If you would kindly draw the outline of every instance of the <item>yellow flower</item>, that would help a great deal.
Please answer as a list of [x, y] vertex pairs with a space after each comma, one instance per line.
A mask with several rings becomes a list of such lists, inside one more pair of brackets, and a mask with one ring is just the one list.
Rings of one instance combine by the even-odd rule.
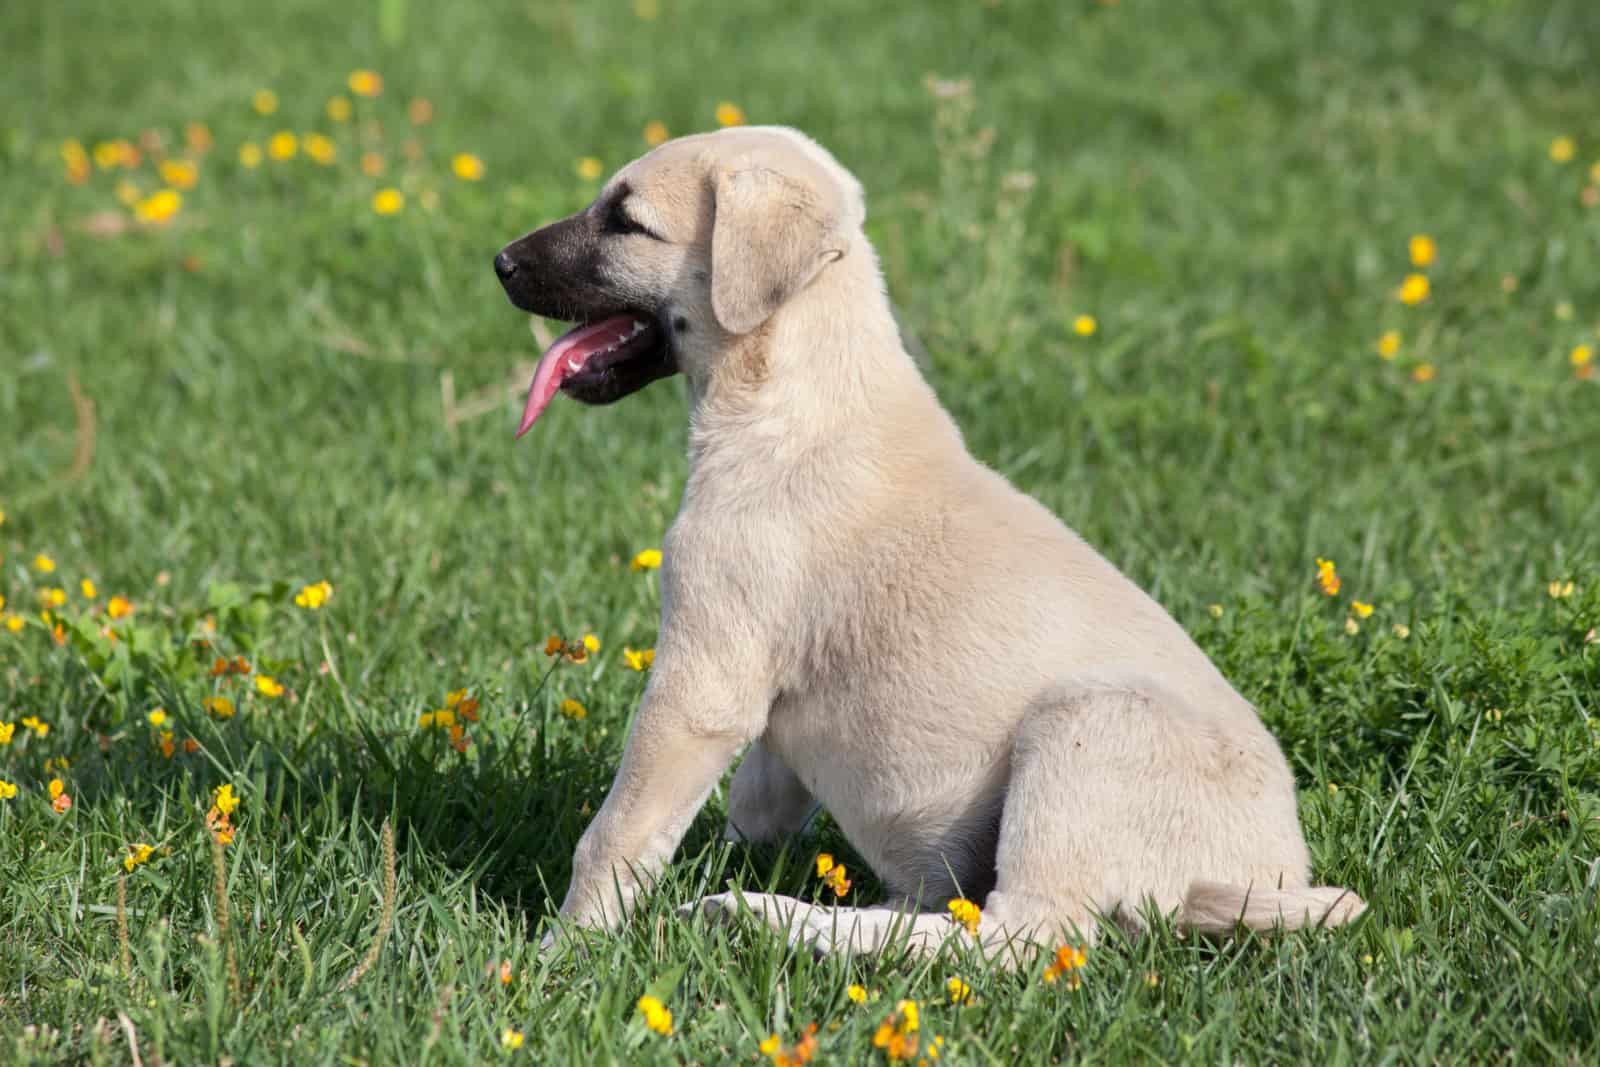
[[226, 783], [214, 790], [213, 806], [224, 815], [231, 815], [241, 801], [235, 793], [231, 783]]
[[4, 625], [9, 632], [14, 633], [19, 632], [25, 624], [25, 620], [20, 616], [9, 613], [3, 616]]
[[1213, 603], [1208, 606], [1208, 612], [1212, 618], [1219, 619], [1223, 617], [1225, 610], [1222, 604], [1218, 603]]
[[39, 554], [34, 557], [33, 564], [34, 568], [42, 573], [50, 573], [54, 572], [56, 568], [56, 564], [53, 559], [43, 554]]
[[225, 719], [232, 718], [235, 713], [235, 706], [229, 698], [221, 696], [206, 697], [202, 702], [203, 709], [218, 718]]
[[131, 181], [124, 179], [118, 182], [114, 190], [114, 194], [120, 203], [131, 208], [143, 197], [138, 185]]
[[66, 169], [66, 177], [70, 184], [79, 185], [86, 183], [91, 173], [91, 166], [89, 156], [81, 142], [70, 138], [61, 145], [61, 157]]
[[1057, 949], [1053, 961], [1046, 969], [1043, 975], [1044, 981], [1052, 983], [1065, 974], [1067, 988], [1073, 990], [1081, 987], [1081, 977], [1079, 973], [1086, 965], [1087, 959], [1084, 948], [1075, 946], [1062, 946]]
[[424, 729], [433, 727], [438, 712], [430, 712], [420, 714], [418, 721], [418, 727]]
[[17, 725], [13, 722], [0, 722], [0, 745], [10, 745]]
[[460, 179], [464, 181], [475, 182], [483, 178], [485, 171], [484, 163], [478, 156], [468, 153], [458, 153], [452, 159], [452, 172]]
[[777, 1034], [773, 1033], [767, 1038], [760, 1042], [758, 1046], [758, 1051], [763, 1055], [770, 1056], [777, 1051], [781, 1046], [781, 1040]]
[[726, 127], [743, 125], [746, 121], [745, 113], [737, 105], [726, 101], [718, 104], [715, 110], [715, 116], [719, 125]]
[[383, 81], [380, 75], [373, 71], [364, 69], [359, 69], [352, 72], [347, 79], [347, 85], [351, 92], [359, 96], [371, 98], [380, 94], [383, 87]]
[[372, 201], [372, 208], [374, 212], [382, 216], [389, 216], [399, 213], [403, 208], [405, 200], [403, 194], [397, 189], [388, 186], [374, 194]]
[[131, 603], [126, 597], [119, 595], [113, 595], [107, 603], [107, 614], [113, 620], [118, 620], [132, 613], [133, 607]]
[[959, 977], [953, 976], [946, 983], [947, 993], [952, 1003], [960, 1005], [970, 1004], [973, 1000], [971, 987]]
[[1334, 782], [1329, 782], [1327, 785], [1327, 789], [1330, 794], [1336, 794], [1340, 787]]
[[583, 637], [581, 642], [584, 649], [590, 653], [598, 653], [601, 648], [601, 644], [597, 636], [591, 633], [586, 633]]
[[0, 779], [0, 800], [8, 800], [15, 797], [17, 793], [17, 786], [13, 783]]
[[585, 718], [587, 714], [586, 707], [576, 700], [571, 698], [562, 700], [560, 707], [560, 711], [563, 716], [575, 721], [579, 721]]
[[521, 1048], [524, 1042], [524, 1034], [518, 1030], [508, 1028], [503, 1030], [500, 1036], [500, 1042], [503, 1048], [510, 1050], [515, 1050]]
[[1356, 616], [1362, 619], [1366, 619], [1372, 615], [1374, 610], [1374, 604], [1353, 600], [1351, 606]]
[[282, 695], [285, 691], [284, 687], [271, 676], [259, 673], [255, 678], [255, 688], [263, 695], [269, 698], [276, 698]]
[[269, 139], [267, 146], [267, 154], [271, 159], [281, 161], [292, 159], [297, 153], [299, 149], [299, 138], [291, 131], [284, 130], [276, 133]]
[[646, 549], [637, 553], [630, 564], [632, 571], [654, 570], [660, 567], [662, 560], [662, 552], [658, 549]]
[[1352, 617], [1348, 617], [1345, 621], [1344, 628], [1346, 633], [1353, 636], [1359, 632], [1360, 628], [1359, 623]]
[[978, 905], [968, 900], [959, 898], [950, 901], [947, 905], [951, 915], [955, 921], [965, 927], [969, 934], [976, 935], [981, 919], [981, 910]]
[[294, 602], [297, 606], [310, 610], [320, 609], [332, 594], [334, 588], [327, 581], [323, 580], [313, 584], [305, 585], [295, 597]]
[[254, 169], [262, 162], [263, 152], [259, 145], [253, 142], [245, 142], [238, 148], [238, 162], [247, 169]]
[[123, 860], [123, 865], [130, 874], [138, 866], [148, 861], [155, 851], [154, 847], [146, 843], [133, 843], [128, 846], [128, 854]]
[[1425, 383], [1432, 381], [1436, 375], [1436, 368], [1430, 363], [1422, 363], [1414, 368], [1411, 376], [1414, 382]]
[[80, 591], [85, 599], [93, 600], [97, 595], [97, 590], [94, 582], [90, 579], [85, 578], [80, 581]]
[[1402, 640], [1409, 638], [1410, 634], [1410, 628], [1405, 624], [1396, 622], [1392, 625], [1391, 630], [1395, 637]]
[[657, 146], [669, 139], [669, 131], [665, 124], [658, 120], [652, 120], [644, 126], [643, 137], [648, 146]]
[[1386, 360], [1392, 360], [1400, 350], [1402, 340], [1400, 332], [1393, 330], [1388, 330], [1381, 335], [1376, 344], [1376, 350], [1380, 357]]
[[1144, 977], [1145, 985], [1150, 988], [1155, 988], [1159, 986], [1160, 982], [1160, 977], [1158, 973], [1154, 972], [1147, 972]]
[[857, 1004], [862, 1004], [866, 1002], [867, 998], [867, 992], [864, 987], [858, 984], [853, 984], [848, 987], [846, 991], [848, 999]]
[[1432, 264], [1435, 260], [1437, 251], [1435, 242], [1430, 236], [1423, 234], [1416, 234], [1409, 239], [1408, 248], [1411, 262], [1415, 267], [1424, 268]]
[[1550, 597], [1554, 599], [1562, 599], [1569, 598], [1575, 591], [1575, 583], [1569, 580], [1565, 582], [1558, 580], [1549, 583], [1547, 590]]
[[1407, 274], [1396, 292], [1397, 299], [1409, 306], [1414, 306], [1427, 300], [1430, 294], [1431, 288], [1428, 276], [1417, 273]]
[[637, 651], [624, 646], [623, 653], [626, 664], [632, 670], [642, 672], [650, 668], [653, 664], [655, 653], [653, 649]]
[[1094, 316], [1086, 314], [1080, 314], [1074, 318], [1072, 325], [1073, 331], [1079, 336], [1086, 337], [1094, 335], [1097, 331], [1098, 323]]
[[53, 799], [60, 797], [63, 793], [65, 788], [62, 779], [58, 778], [52, 778], [48, 784], [48, 794]]
[[198, 176], [198, 168], [192, 161], [180, 159], [168, 159], [161, 162], [158, 168], [158, 174], [165, 184], [181, 190], [189, 190], [196, 184]]
[[38, 737], [42, 739], [47, 736], [50, 730], [49, 724], [44, 722], [35, 716], [27, 716], [20, 719], [20, 724], [31, 731]]
[[1341, 583], [1333, 561], [1319, 558], [1316, 561], [1317, 575], [1316, 580], [1323, 593], [1328, 596], [1335, 596], [1339, 591]]
[[646, 1026], [651, 1030], [663, 1036], [668, 1036], [673, 1032], [672, 1015], [659, 999], [649, 994], [638, 999], [637, 1009], [645, 1018]]
[[252, 106], [257, 113], [264, 116], [274, 114], [278, 109], [279, 103], [277, 95], [271, 89], [260, 89], [252, 96]]
[[1590, 345], [1580, 344], [1571, 349], [1569, 356], [1569, 361], [1574, 368], [1581, 368], [1590, 364], [1593, 358], [1593, 351]]
[[158, 707], [147, 714], [147, 721], [154, 727], [160, 727], [165, 724], [168, 717], [167, 712], [163, 709]]
[[352, 111], [352, 106], [349, 99], [341, 95], [335, 95], [328, 100], [325, 106], [325, 113], [330, 120], [337, 123], [343, 123], [350, 119]]
[[175, 751], [175, 747], [173, 739], [174, 736], [172, 731], [161, 731], [159, 735], [158, 744], [160, 750], [164, 758], [171, 759]]
[[325, 166], [330, 165], [336, 160], [337, 148], [332, 139], [319, 133], [311, 133], [304, 136], [303, 142], [306, 153], [314, 162]]
[[847, 869], [845, 865], [836, 863], [831, 854], [823, 853], [816, 858], [816, 868], [818, 877], [823, 880], [825, 886], [833, 891], [836, 898], [843, 898], [849, 891], [853, 883], [847, 877]]
[[46, 587], [40, 591], [39, 596], [40, 603], [47, 608], [58, 608], [64, 606], [67, 601], [66, 591], [60, 587]]
[[1576, 145], [1571, 137], [1563, 135], [1555, 138], [1549, 145], [1549, 156], [1552, 161], [1563, 164], [1569, 162], [1575, 157]]
[[182, 197], [177, 191], [170, 189], [162, 189], [135, 204], [133, 210], [136, 217], [142, 223], [158, 225], [166, 223], [179, 211], [182, 205]]
[[581, 180], [590, 181], [598, 179], [603, 174], [603, 163], [596, 157], [583, 157], [576, 163], [576, 171]]

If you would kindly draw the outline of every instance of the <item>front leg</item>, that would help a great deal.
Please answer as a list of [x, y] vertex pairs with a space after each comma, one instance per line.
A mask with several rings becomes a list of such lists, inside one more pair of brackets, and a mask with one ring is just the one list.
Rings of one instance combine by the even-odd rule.
[[[756, 658], [742, 659], [729, 644], [676, 640], [666, 633], [609, 794], [575, 849], [571, 883], [559, 914], [574, 925], [610, 929], [619, 924], [640, 888], [660, 873], [705, 799], [740, 748], [763, 730], [768, 700], [758, 672], [740, 668]], [[718, 662], [711, 662], [705, 648], [714, 646]]]
[[728, 799], [728, 819], [724, 831], [724, 838], [731, 841], [772, 842], [802, 832], [820, 806], [795, 773], [759, 738], [747, 751], [730, 784]]

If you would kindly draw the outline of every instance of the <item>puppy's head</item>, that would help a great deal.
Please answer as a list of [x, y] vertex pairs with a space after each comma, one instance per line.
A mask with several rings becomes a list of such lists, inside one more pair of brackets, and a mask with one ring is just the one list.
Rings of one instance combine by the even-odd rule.
[[707, 374], [736, 339], [755, 330], [852, 247], [865, 213], [860, 185], [825, 150], [794, 130], [753, 126], [682, 138], [663, 145], [617, 172], [586, 210], [513, 241], [495, 257], [495, 269], [512, 303], [527, 312], [578, 323], [541, 357], [518, 434], [526, 432], [558, 390], [589, 404], [610, 403], [680, 369], [694, 376]]

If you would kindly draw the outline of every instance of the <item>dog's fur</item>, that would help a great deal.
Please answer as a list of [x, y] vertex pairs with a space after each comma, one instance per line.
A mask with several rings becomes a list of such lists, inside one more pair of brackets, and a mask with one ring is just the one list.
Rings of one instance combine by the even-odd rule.
[[[625, 310], [649, 313], [671, 337], [662, 367], [686, 374], [690, 401], [689, 474], [680, 510], [665, 539], [659, 651], [611, 793], [578, 844], [562, 915], [576, 925], [611, 927], [670, 857], [700, 805], [743, 748], [729, 794], [729, 835], [762, 842], [800, 831], [820, 803], [897, 899], [888, 909], [823, 908], [779, 897], [720, 895], [703, 903], [715, 915], [749, 908], [817, 949], [880, 949], [894, 929], [926, 949], [952, 933], [943, 905], [956, 896], [983, 902], [979, 941], [986, 946], [1094, 936], [1097, 915], [1138, 926], [1150, 905], [1192, 929], [1214, 932], [1348, 922], [1365, 908], [1349, 891], [1311, 886], [1290, 768], [1256, 713], [1162, 608], [1040, 505], [975, 460], [900, 342], [874, 253], [863, 232], [862, 187], [822, 148], [791, 129], [741, 128], [671, 141], [621, 170], [589, 211], [509, 245], [501, 259], [521, 269], [504, 283], [518, 306], [571, 319]], [[619, 211], [647, 232], [609, 232], [594, 218]]]

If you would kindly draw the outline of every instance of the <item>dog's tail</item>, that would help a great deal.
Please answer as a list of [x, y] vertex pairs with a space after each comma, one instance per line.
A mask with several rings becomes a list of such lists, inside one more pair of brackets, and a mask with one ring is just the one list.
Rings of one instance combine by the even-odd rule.
[[1243, 886], [1196, 880], [1188, 889], [1179, 919], [1180, 926], [1199, 933], [1218, 936], [1231, 935], [1241, 926], [1258, 931], [1285, 930], [1342, 925], [1360, 916], [1368, 907], [1361, 898], [1349, 890], [1336, 887], [1268, 888], [1257, 886]]

